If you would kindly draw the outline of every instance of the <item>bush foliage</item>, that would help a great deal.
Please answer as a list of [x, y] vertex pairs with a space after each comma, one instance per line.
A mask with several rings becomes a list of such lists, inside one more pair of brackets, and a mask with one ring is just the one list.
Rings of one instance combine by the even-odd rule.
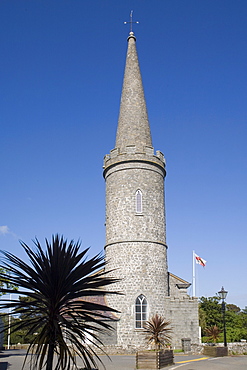
[[[223, 328], [222, 305], [219, 297], [215, 296], [216, 297], [201, 297], [199, 303], [199, 319], [200, 325], [202, 329], [202, 341], [205, 342], [223, 342]], [[237, 342], [243, 339], [247, 339], [247, 306], [243, 311], [237, 306], [233, 304], [226, 304], [225, 318], [226, 324], [226, 328], [227, 342]], [[217, 327], [219, 331], [217, 338], [209, 334], [209, 330], [213, 327]]]

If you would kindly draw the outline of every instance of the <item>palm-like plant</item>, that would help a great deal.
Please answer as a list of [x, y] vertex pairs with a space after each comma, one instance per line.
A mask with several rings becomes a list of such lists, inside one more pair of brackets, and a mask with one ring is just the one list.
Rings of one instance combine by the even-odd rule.
[[[69, 242], [58, 235], [52, 237], [51, 244], [46, 238], [46, 251], [43, 250], [38, 240], [34, 240], [35, 248], [31, 249], [27, 244], [20, 242], [29, 259], [29, 264], [9, 252], [1, 251], [4, 256], [1, 267], [10, 271], [9, 282], [15, 286], [19, 285], [19, 294], [30, 299], [14, 300], [10, 301], [6, 299], [0, 305], [0, 309], [11, 310], [23, 318], [20, 322], [11, 324], [11, 332], [28, 329], [28, 334], [38, 333], [28, 347], [27, 354], [35, 354], [30, 362], [30, 369], [40, 370], [45, 366], [47, 370], [69, 370], [73, 364], [77, 369], [75, 355], [79, 356], [83, 361], [85, 367], [89, 369], [96, 366], [95, 357], [99, 359], [92, 346], [87, 346], [86, 341], [101, 347], [102, 343], [98, 337], [98, 333], [112, 328], [105, 320], [109, 312], [117, 312], [113, 309], [99, 303], [94, 303], [87, 297], [94, 296], [101, 296], [107, 293], [104, 287], [117, 281], [104, 275], [104, 258], [101, 254], [87, 260], [85, 256], [88, 250], [80, 251], [80, 243]], [[17, 293], [12, 288], [1, 288], [2, 293]], [[5, 278], [0, 269], [0, 280]], [[56, 354], [56, 363], [54, 364], [54, 354]], [[4, 313], [0, 315], [8, 315]]]
[[205, 329], [208, 337], [209, 337], [210, 340], [213, 340], [214, 343], [216, 343], [220, 336], [221, 330], [215, 325], [210, 327], [209, 327]]
[[156, 350], [160, 350], [163, 346], [164, 347], [170, 343], [172, 338], [171, 336], [172, 328], [169, 326], [171, 323], [161, 316], [156, 313], [154, 316], [153, 316], [145, 323], [144, 328], [144, 332], [146, 335], [146, 339], [148, 342], [148, 344], [154, 345]]

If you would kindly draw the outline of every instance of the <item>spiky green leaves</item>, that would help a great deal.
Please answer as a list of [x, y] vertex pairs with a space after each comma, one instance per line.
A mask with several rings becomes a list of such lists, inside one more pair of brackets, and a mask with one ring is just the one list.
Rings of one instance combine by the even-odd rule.
[[[46, 247], [44, 251], [38, 240], [34, 241], [35, 249], [31, 249], [27, 244], [20, 242], [29, 259], [29, 264], [8, 252], [2, 251], [4, 258], [1, 267], [10, 271], [9, 280], [11, 284], [20, 286], [19, 293], [29, 298], [10, 301], [6, 299], [1, 304], [1, 308], [6, 310], [10, 309], [23, 318], [20, 322], [12, 324], [11, 331], [27, 329], [29, 334], [37, 333], [28, 349], [28, 353], [33, 353], [30, 369], [41, 369], [46, 363], [46, 370], [57, 369], [68, 370], [74, 363], [76, 367], [75, 354], [81, 358], [87, 368], [95, 367], [94, 352], [92, 344], [97, 347], [102, 344], [98, 337], [99, 332], [112, 329], [107, 321], [115, 310], [106, 306], [104, 302], [104, 295], [108, 293], [105, 289], [106, 286], [115, 282], [115, 280], [106, 276], [104, 272], [104, 259], [102, 255], [97, 255], [90, 259], [86, 259], [87, 249], [80, 252], [80, 243], [68, 242], [62, 237], [57, 235], [52, 238], [51, 244], [46, 238]], [[10, 289], [1, 288], [2, 292], [11, 294], [16, 292]], [[96, 302], [89, 298], [93, 296], [102, 298]], [[0, 269], [0, 280], [4, 278]], [[56, 361], [55, 368], [53, 361], [55, 355]]]

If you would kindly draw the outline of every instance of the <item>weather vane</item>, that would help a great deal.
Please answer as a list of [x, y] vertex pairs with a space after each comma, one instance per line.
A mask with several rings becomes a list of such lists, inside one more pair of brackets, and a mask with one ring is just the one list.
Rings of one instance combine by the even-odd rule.
[[130, 17], [130, 21], [129, 22], [125, 21], [124, 24], [130, 24], [130, 32], [133, 32], [133, 23], [140, 24], [139, 23], [139, 21], [135, 21], [133, 22], [133, 10], [131, 10]]

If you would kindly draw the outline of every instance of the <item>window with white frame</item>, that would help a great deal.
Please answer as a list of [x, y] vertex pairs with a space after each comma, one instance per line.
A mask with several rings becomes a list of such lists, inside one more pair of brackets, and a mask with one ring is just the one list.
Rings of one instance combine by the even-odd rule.
[[147, 301], [144, 295], [140, 294], [136, 299], [135, 306], [135, 326], [137, 329], [141, 329], [143, 328], [145, 323], [147, 320]]
[[136, 213], [142, 213], [142, 194], [141, 190], [137, 190], [136, 195]]

